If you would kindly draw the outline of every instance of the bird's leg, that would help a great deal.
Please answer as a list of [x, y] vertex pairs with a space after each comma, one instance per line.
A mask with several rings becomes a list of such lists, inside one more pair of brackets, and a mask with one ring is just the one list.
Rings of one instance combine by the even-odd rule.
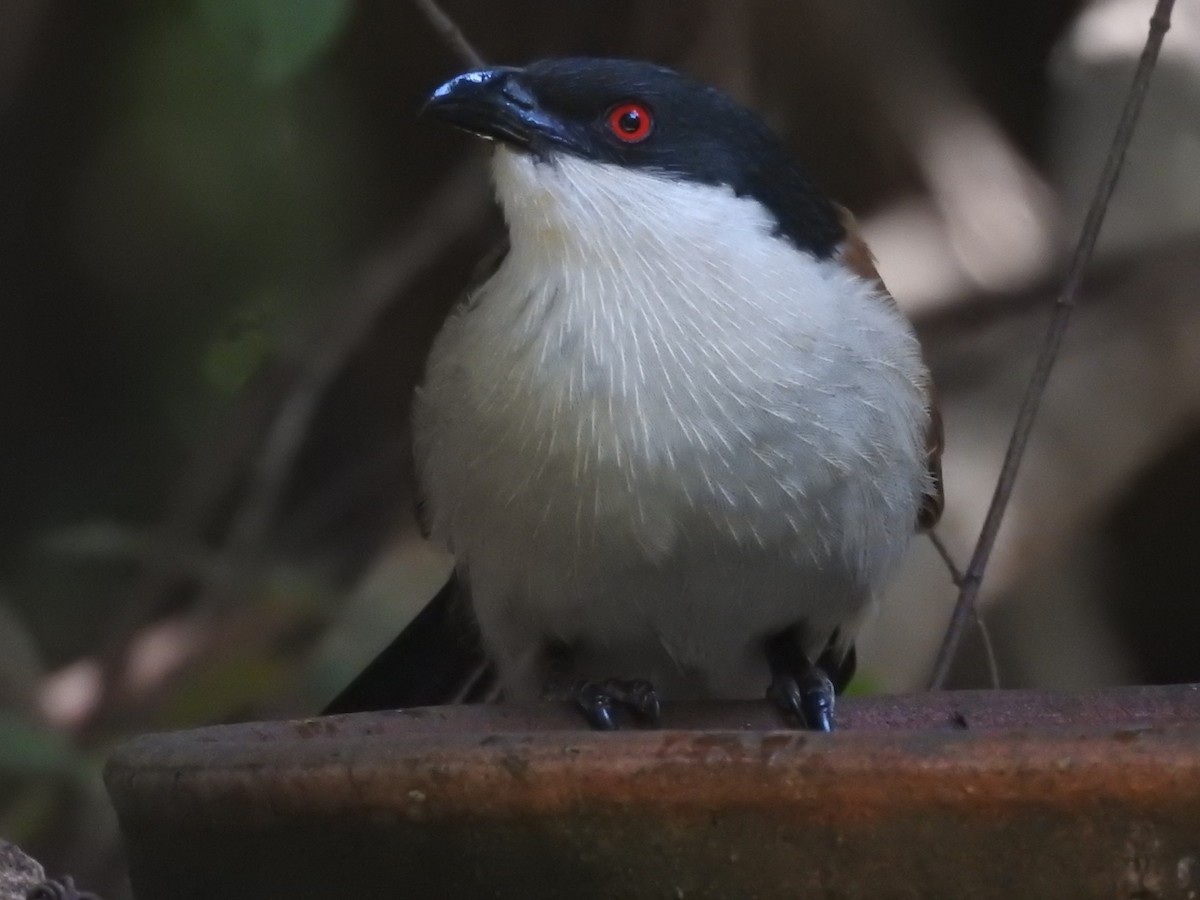
[[802, 630], [797, 626], [793, 626], [768, 639], [765, 650], [773, 679], [767, 691], [767, 698], [784, 712], [794, 717], [806, 728], [817, 731], [830, 732], [834, 727], [835, 693], [845, 687], [853, 673], [855, 661], [853, 648], [839, 661], [831, 645], [814, 664], [803, 651]]
[[621, 706], [627, 709], [642, 723], [653, 726], [658, 724], [660, 716], [660, 704], [655, 688], [646, 680], [609, 678], [600, 682], [569, 675], [570, 663], [575, 654], [574, 648], [562, 643], [548, 644], [545, 656], [549, 672], [544, 693], [550, 699], [565, 700], [577, 708], [592, 727], [598, 730], [615, 730], [619, 728], [616, 712]]

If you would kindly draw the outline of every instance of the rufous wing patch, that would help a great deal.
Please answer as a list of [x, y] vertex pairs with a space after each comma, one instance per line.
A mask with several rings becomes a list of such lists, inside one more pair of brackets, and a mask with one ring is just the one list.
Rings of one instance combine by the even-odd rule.
[[[930, 382], [926, 387], [930, 418], [926, 434], [926, 462], [930, 483], [929, 488], [922, 498], [917, 517], [917, 528], [925, 530], [933, 527], [940, 518], [944, 507], [944, 493], [941, 460], [944, 443], [944, 429], [933, 386]], [[887, 289], [878, 271], [874, 257], [862, 236], [854, 216], [845, 207], [837, 206], [837, 212], [846, 236], [839, 250], [839, 259], [849, 269], [861, 278], [877, 284], [881, 298], [895, 306], [896, 302]]]
[[851, 212], [845, 207], [834, 205], [846, 235], [839, 250], [839, 259], [849, 269], [863, 279], [875, 282], [879, 287], [883, 296], [889, 302], [895, 305], [895, 300], [887, 290], [878, 271], [874, 257], [862, 236], [855, 218]]

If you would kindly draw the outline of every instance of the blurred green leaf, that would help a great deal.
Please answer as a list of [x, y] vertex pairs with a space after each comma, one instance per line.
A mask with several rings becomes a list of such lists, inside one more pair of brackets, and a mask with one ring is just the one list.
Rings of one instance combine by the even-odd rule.
[[150, 540], [146, 534], [114, 521], [98, 520], [64, 527], [50, 532], [37, 540], [37, 546], [40, 551], [56, 557], [72, 560], [95, 560], [117, 562], [141, 559], [150, 549]]
[[55, 820], [60, 814], [61, 789], [45, 779], [24, 780], [13, 796], [7, 798], [0, 816], [0, 835], [21, 845], [54, 824]]
[[349, 17], [350, 0], [200, 0], [200, 11], [215, 33], [235, 52], [249, 54], [257, 77], [269, 84], [281, 84], [303, 71], [327, 49], [340, 34]]
[[279, 285], [273, 285], [260, 291], [234, 313], [232, 319], [217, 338], [210, 344], [203, 362], [204, 373], [208, 383], [223, 394], [231, 395], [239, 391], [264, 362], [274, 348], [281, 323], [287, 315], [289, 299]]
[[260, 656], [261, 650], [251, 648], [244, 653], [200, 667], [190, 673], [169, 698], [168, 704], [155, 718], [154, 727], [164, 729], [194, 726], [199, 723], [224, 721], [233, 713], [264, 698], [281, 689], [294, 669], [294, 664], [281, 658]]
[[85, 758], [79, 754], [66, 736], [48, 727], [9, 713], [0, 712], [0, 771], [25, 778], [39, 776], [59, 776], [76, 777], [91, 775], [91, 770]]
[[866, 696], [882, 693], [880, 686], [876, 679], [872, 678], [869, 674], [859, 673], [850, 681], [843, 693], [847, 696]]
[[230, 395], [236, 394], [259, 367], [266, 356], [270, 345], [268, 336], [261, 328], [233, 335], [218, 338], [210, 347], [202, 364], [207, 382], [223, 394]]

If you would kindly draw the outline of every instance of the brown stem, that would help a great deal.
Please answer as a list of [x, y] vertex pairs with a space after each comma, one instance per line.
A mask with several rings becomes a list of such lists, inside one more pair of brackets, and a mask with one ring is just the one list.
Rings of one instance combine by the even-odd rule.
[[938, 690], [944, 686], [959, 643], [972, 614], [986, 568], [1008, 505], [1037, 412], [1074, 308], [1085, 270], [1090, 260], [1130, 143], [1170, 20], [1175, 0], [1159, 0], [1150, 21], [1148, 36], [1131, 85], [1123, 112], [1069, 267], [1064, 286], [1056, 301], [1053, 314], [1032, 375], [1021, 404], [992, 500], [971, 559], [964, 575], [954, 610], [935, 663], [929, 689]]

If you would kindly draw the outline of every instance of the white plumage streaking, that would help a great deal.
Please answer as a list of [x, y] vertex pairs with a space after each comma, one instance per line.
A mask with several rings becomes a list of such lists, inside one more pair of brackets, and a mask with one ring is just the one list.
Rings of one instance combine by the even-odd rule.
[[415, 414], [417, 466], [433, 537], [449, 545], [470, 586], [475, 614], [507, 698], [535, 698], [543, 689], [541, 651], [548, 639], [574, 645], [576, 673], [593, 678], [647, 678], [663, 697], [761, 698], [770, 678], [762, 647], [767, 637], [800, 623], [813, 659], [836, 631], [844, 643], [909, 542], [928, 477], [926, 470], [927, 374], [911, 327], [874, 285], [833, 260], [819, 260], [774, 234], [774, 220], [758, 202], [721, 188], [560, 154], [542, 158], [497, 146], [492, 162], [496, 189], [508, 223], [511, 249], [498, 270], [446, 323], [433, 348]]

